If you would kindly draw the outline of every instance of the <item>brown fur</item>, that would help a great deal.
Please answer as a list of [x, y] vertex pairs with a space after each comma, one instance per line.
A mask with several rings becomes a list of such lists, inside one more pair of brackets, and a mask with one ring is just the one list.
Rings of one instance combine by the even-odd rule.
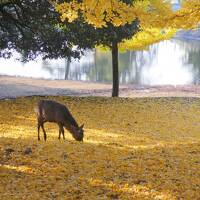
[[71, 133], [75, 140], [79, 141], [83, 141], [84, 134], [83, 133], [83, 125], [79, 127], [77, 123], [65, 105], [59, 103], [55, 101], [47, 100], [40, 100], [35, 108], [36, 114], [37, 112], [38, 128], [38, 140], [40, 140], [40, 128], [41, 126], [44, 134], [44, 138], [45, 142], [47, 138], [46, 132], [44, 128], [44, 123], [47, 122], [53, 122], [58, 124], [59, 128], [59, 136], [58, 138], [59, 140], [62, 132], [63, 138], [64, 139], [65, 139], [64, 132], [64, 127]]

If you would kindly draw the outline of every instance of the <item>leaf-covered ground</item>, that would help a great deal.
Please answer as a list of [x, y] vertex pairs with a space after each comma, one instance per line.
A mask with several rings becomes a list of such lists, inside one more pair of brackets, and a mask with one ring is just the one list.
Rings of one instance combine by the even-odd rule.
[[200, 199], [200, 100], [192, 98], [145, 98], [141, 99], [105, 98], [89, 97], [85, 98], [71, 97], [46, 97], [66, 104], [79, 123], [85, 123], [85, 135], [83, 143], [76, 142], [66, 130], [66, 141], [58, 141], [58, 126], [48, 122], [45, 127], [47, 132], [47, 142], [37, 140], [36, 119], [33, 108], [40, 97], [20, 98], [13, 100], [0, 100], [0, 200], [25, 199], [43, 199], [87, 199], [153, 199], [157, 200], [166, 199], [172, 200], [176, 199], [193, 200]]

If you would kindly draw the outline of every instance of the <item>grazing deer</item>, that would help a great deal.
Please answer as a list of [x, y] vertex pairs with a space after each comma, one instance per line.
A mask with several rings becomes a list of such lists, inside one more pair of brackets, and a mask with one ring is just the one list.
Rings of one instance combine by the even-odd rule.
[[77, 123], [65, 105], [59, 103], [55, 101], [47, 100], [40, 100], [35, 108], [36, 114], [37, 112], [38, 128], [38, 140], [40, 140], [40, 128], [41, 126], [44, 134], [44, 138], [45, 142], [47, 138], [46, 132], [44, 128], [44, 123], [47, 122], [53, 122], [58, 124], [59, 128], [59, 136], [58, 138], [59, 140], [62, 132], [63, 138], [64, 139], [65, 139], [64, 132], [64, 127], [71, 133], [75, 140], [79, 141], [83, 141], [84, 134], [82, 133], [84, 132], [83, 128], [84, 124], [79, 127]]

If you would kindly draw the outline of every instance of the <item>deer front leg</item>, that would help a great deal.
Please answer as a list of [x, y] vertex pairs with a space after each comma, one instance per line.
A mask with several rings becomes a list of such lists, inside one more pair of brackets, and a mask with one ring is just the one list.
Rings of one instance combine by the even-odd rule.
[[64, 131], [63, 125], [62, 124], [58, 124], [59, 126], [59, 135], [58, 139], [60, 140], [61, 132], [63, 136], [64, 141], [65, 140]]
[[58, 124], [59, 128], [59, 134], [58, 138], [60, 141], [61, 131], [61, 126], [62, 125]]
[[38, 122], [38, 141], [40, 141], [40, 126], [41, 126]]
[[62, 126], [62, 130], [63, 140], [65, 140], [64, 129]]

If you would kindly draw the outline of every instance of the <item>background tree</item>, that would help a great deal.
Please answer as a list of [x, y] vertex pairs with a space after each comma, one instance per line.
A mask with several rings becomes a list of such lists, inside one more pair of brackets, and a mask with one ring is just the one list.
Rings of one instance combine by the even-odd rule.
[[[55, 10], [54, 6], [47, 0], [5, 0], [0, 2], [0, 57], [8, 58], [12, 56], [14, 51], [22, 54], [23, 61], [34, 60], [37, 56], [41, 56], [43, 59], [52, 58], [79, 58], [82, 52], [82, 50], [89, 46], [90, 46], [89, 40], [85, 39], [83, 41], [83, 36], [87, 31], [87, 35], [90, 35], [90, 29], [85, 25], [88, 28], [83, 28], [83, 25], [79, 26], [79, 22], [70, 23], [66, 26], [60, 25], [60, 16]], [[73, 47], [78, 43], [79, 44], [78, 48], [74, 49]]]

